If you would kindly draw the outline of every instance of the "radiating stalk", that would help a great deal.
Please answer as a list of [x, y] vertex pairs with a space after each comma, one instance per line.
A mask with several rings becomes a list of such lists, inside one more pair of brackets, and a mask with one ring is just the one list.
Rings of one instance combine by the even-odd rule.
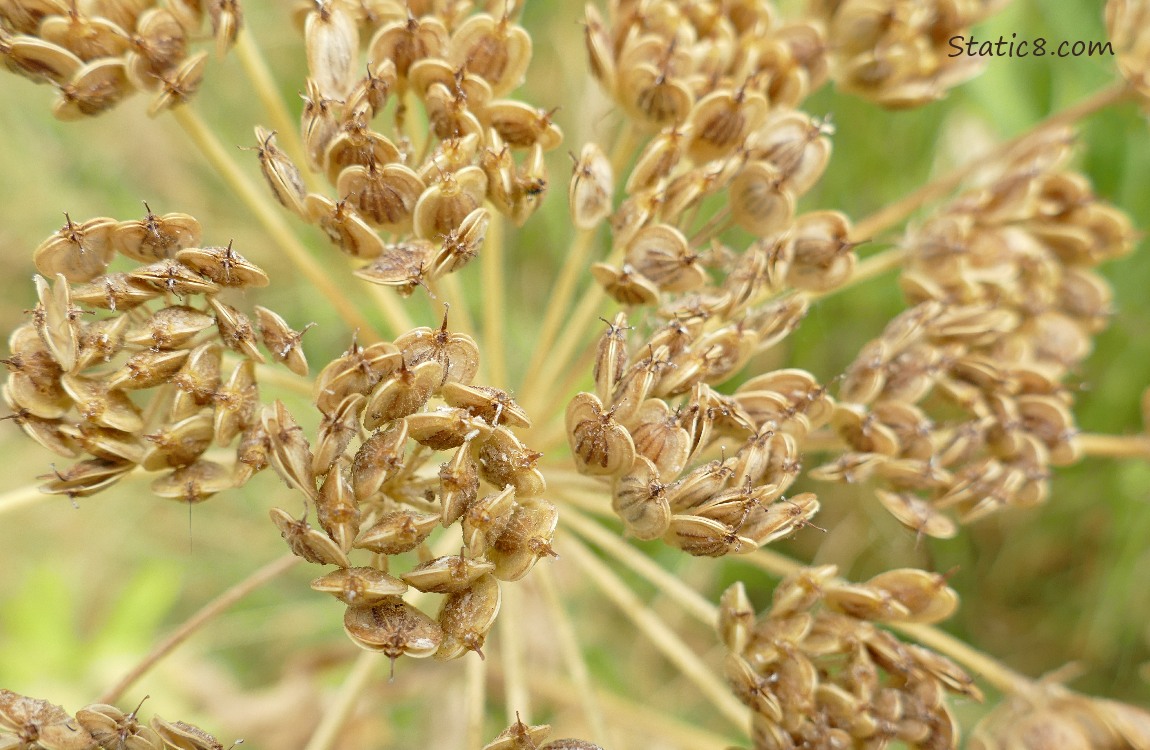
[[192, 616], [183, 622], [179, 628], [156, 646], [113, 687], [98, 699], [98, 703], [115, 704], [128, 689], [161, 660], [214, 618], [254, 591], [292, 568], [301, 559], [289, 553], [265, 565], [206, 604]]

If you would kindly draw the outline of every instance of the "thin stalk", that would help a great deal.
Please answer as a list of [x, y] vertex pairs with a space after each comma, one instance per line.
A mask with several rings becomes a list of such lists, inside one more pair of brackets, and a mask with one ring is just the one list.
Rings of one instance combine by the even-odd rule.
[[554, 344], [556, 334], [566, 314], [577, 283], [586, 270], [590, 253], [593, 248], [597, 230], [579, 230], [568, 252], [559, 276], [547, 294], [545, 317], [536, 338], [534, 350], [521, 385], [536, 383], [539, 371]]
[[[561, 599], [551, 567], [545, 564], [537, 566], [533, 573], [534, 580], [539, 583], [549, 612], [561, 655], [570, 675], [574, 689], [591, 732], [592, 740], [605, 747], [618, 747], [617, 739], [611, 736], [599, 701], [595, 693], [589, 670], [582, 651], [574, 625]], [[564, 520], [570, 520], [570, 514]]]
[[466, 655], [465, 660], [466, 700], [466, 739], [468, 748], [478, 748], [483, 746], [485, 742], [484, 723], [486, 712], [486, 692], [487, 662], [476, 655]]
[[571, 507], [565, 507], [563, 521], [565, 526], [653, 584], [660, 593], [670, 598], [689, 615], [706, 626], [713, 626], [717, 621], [717, 608], [688, 585], [678, 576], [664, 569], [634, 547], [623, 541], [620, 537]]
[[313, 390], [312, 384], [306, 379], [301, 377], [281, 366], [261, 364], [255, 364], [257, 380], [261, 386], [269, 386], [290, 391], [297, 394], [310, 397]]
[[[722, 748], [738, 743], [734, 738], [721, 736], [699, 728], [696, 724], [679, 719], [675, 713], [657, 709], [646, 703], [605, 690], [597, 690], [597, 698], [611, 718], [614, 725], [625, 728], [629, 734], [640, 736], [640, 746], [645, 750], [654, 744], [647, 737], [658, 737], [664, 740], [659, 747], [688, 748]], [[550, 701], [560, 704], [570, 703], [576, 693], [575, 686], [556, 676], [548, 674], [532, 675], [531, 687], [534, 693]], [[603, 746], [613, 750], [637, 746], [614, 743]]]
[[504, 587], [498, 622], [501, 660], [504, 677], [505, 717], [508, 724], [513, 724], [520, 719], [529, 723], [531, 714], [530, 693], [527, 685], [524, 649], [526, 642], [521, 629], [522, 619], [522, 602], [520, 598], [521, 592], [517, 587]]
[[1001, 144], [982, 157], [977, 158], [949, 173], [924, 185], [901, 199], [885, 206], [880, 210], [856, 223], [851, 233], [852, 239], [867, 240], [900, 223], [921, 207], [942, 199], [954, 190], [980, 168], [1001, 158], [1025, 139], [1040, 131], [1072, 124], [1096, 112], [1132, 97], [1132, 91], [1128, 83], [1122, 81], [1100, 91], [1073, 105], [1053, 114], [1024, 133]]
[[[386, 658], [383, 653], [366, 651], [359, 655], [340, 687], [334, 703], [325, 709], [322, 719], [303, 750], [330, 750], [335, 744], [344, 728], [365, 688], [379, 664]], [[451, 549], [458, 547], [458, 538], [446, 533], [432, 547], [432, 557], [448, 554]], [[430, 597], [425, 592], [417, 592], [406, 600], [410, 605], [418, 607]]]
[[723, 681], [695, 654], [693, 649], [676, 634], [647, 606], [631, 590], [628, 585], [576, 538], [566, 533], [563, 537], [564, 556], [573, 560], [591, 582], [615, 604], [620, 610], [700, 692], [721, 715], [737, 727], [745, 730], [749, 720], [749, 712], [736, 698]]
[[26, 485], [0, 494], [0, 515], [37, 503], [52, 496], [41, 492], [38, 485]]
[[579, 304], [569, 318], [562, 335], [558, 337], [553, 351], [547, 353], [548, 358], [539, 375], [535, 384], [527, 383], [534, 388], [531, 393], [538, 395], [533, 399], [524, 403], [524, 407], [530, 415], [538, 413], [547, 405], [551, 405], [561, 400], [563, 395], [548, 385], [558, 381], [560, 373], [569, 367], [573, 356], [579, 347], [584, 346], [586, 336], [606, 295], [597, 283], [592, 283], [584, 293]]
[[245, 26], [239, 33], [234, 50], [247, 77], [279, 138], [279, 144], [296, 165], [302, 165], [300, 171], [302, 178], [311, 192], [323, 193], [324, 187], [316, 174], [307, 168], [308, 161], [299, 133], [299, 126], [288, 110], [283, 98], [279, 93], [270, 69], [250, 29]]
[[[471, 314], [459, 277], [453, 273], [436, 280], [439, 286], [435, 287], [439, 304], [450, 304], [450, 329], [464, 333], [475, 339], [479, 340], [478, 331], [475, 321]], [[481, 352], [477, 377], [479, 383], [492, 383], [489, 358]]]
[[130, 687], [161, 660], [213, 619], [249, 594], [292, 568], [301, 559], [290, 554], [270, 562], [230, 588], [205, 605], [158, 645], [113, 687], [98, 699], [98, 703], [115, 704]]
[[483, 360], [489, 363], [488, 368], [492, 382], [499, 387], [508, 387], [505, 342], [505, 295], [504, 252], [505, 230], [503, 216], [494, 210], [490, 210], [491, 219], [481, 253], [481, 278], [484, 302], [483, 309]]
[[394, 338], [416, 327], [414, 322], [393, 290], [374, 284], [369, 284], [370, 291], [375, 301], [377, 307], [383, 314], [391, 330]]
[[812, 301], [832, 295], [892, 271], [899, 269], [908, 257], [904, 247], [892, 247], [873, 255], [858, 262], [849, 278], [840, 286], [824, 292], [804, 292]]
[[567, 441], [565, 422], [565, 412], [568, 405], [568, 396], [573, 393], [580, 382], [589, 376], [596, 353], [595, 348], [586, 348], [583, 354], [570, 368], [568, 375], [562, 380], [555, 397], [542, 417], [542, 424], [547, 426], [537, 441], [539, 450], [547, 454]]
[[1075, 436], [1074, 441], [1084, 454], [1094, 457], [1121, 458], [1133, 458], [1150, 461], [1150, 435], [1145, 434], [1131, 435], [1113, 435], [1085, 433]]
[[350, 671], [343, 681], [333, 704], [325, 707], [322, 720], [308, 741], [305, 750], [328, 750], [334, 746], [339, 734], [345, 725], [377, 667], [386, 656], [380, 652], [363, 651], [356, 659]]
[[251, 182], [203, 120], [187, 104], [172, 110], [173, 117], [221, 177], [253, 213], [262, 226], [268, 231], [273, 241], [297, 268], [331, 304], [348, 326], [360, 330], [360, 338], [370, 343], [379, 340], [372, 325], [352, 302], [344, 289], [322, 268], [287, 225], [269, 198]]

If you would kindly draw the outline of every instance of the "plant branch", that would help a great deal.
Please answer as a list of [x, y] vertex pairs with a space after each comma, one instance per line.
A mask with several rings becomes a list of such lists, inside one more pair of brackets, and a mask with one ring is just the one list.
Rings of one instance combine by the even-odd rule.
[[270, 562], [230, 588], [205, 605], [191, 617], [181, 624], [179, 628], [160, 643], [114, 686], [100, 697], [97, 703], [115, 704], [128, 689], [162, 659], [172, 652], [192, 635], [216, 617], [249, 594], [292, 568], [301, 559], [290, 554]]
[[707, 699], [721, 715], [737, 727], [745, 730], [749, 719], [749, 713], [728, 688], [695, 653], [693, 649], [668, 627], [659, 616], [643, 603], [617, 575], [576, 538], [570, 534], [565, 534], [563, 544], [564, 556], [573, 560], [590, 582], [611, 600], [619, 609]]

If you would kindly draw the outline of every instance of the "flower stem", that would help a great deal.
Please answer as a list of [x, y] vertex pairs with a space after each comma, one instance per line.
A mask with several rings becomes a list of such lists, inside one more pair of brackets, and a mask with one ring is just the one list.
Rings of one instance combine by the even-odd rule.
[[251, 182], [205, 123], [187, 104], [171, 110], [174, 118], [220, 176], [254, 214], [288, 258], [330, 303], [349, 327], [360, 330], [360, 339], [371, 343], [379, 340], [374, 328], [347, 296], [346, 291], [350, 284], [344, 283], [343, 287], [329, 276], [331, 268], [323, 269], [289, 228], [266, 195]]
[[305, 746], [305, 750], [328, 750], [334, 746], [339, 734], [350, 717], [369, 680], [379, 664], [386, 656], [380, 652], [364, 651], [358, 655], [350, 671], [341, 684], [334, 704], [326, 707], [321, 722]]
[[539, 371], [554, 346], [557, 331], [567, 312], [576, 285], [586, 270], [590, 253], [595, 244], [596, 229], [578, 231], [565, 259], [560, 275], [547, 294], [545, 303], [546, 311], [544, 319], [536, 338], [535, 348], [520, 387], [537, 382]]
[[466, 729], [467, 747], [472, 748], [482, 747], [484, 743], [484, 722], [486, 715], [486, 695], [487, 661], [469, 653], [465, 658], [466, 701]]
[[1143, 434], [1133, 435], [1115, 435], [1084, 433], [1076, 436], [1074, 441], [1084, 454], [1095, 457], [1120, 458], [1133, 458], [1150, 461], [1150, 435]]
[[504, 678], [505, 715], [507, 724], [514, 724], [518, 719], [530, 724], [531, 708], [530, 692], [527, 685], [524, 655], [525, 639], [520, 627], [522, 620], [522, 602], [520, 598], [521, 592], [515, 587], [503, 587], [502, 602], [498, 619], [501, 659]]
[[728, 688], [678, 635], [673, 632], [654, 611], [644, 604], [628, 585], [574, 536], [566, 533], [563, 538], [564, 559], [572, 559], [591, 583], [610, 599], [620, 610], [710, 702], [722, 716], [739, 728], [746, 729], [750, 713], [734, 696]]
[[206, 624], [252, 592], [292, 568], [301, 558], [288, 554], [270, 562], [230, 588], [205, 605], [158, 645], [113, 687], [97, 700], [98, 703], [115, 704], [129, 688], [161, 660]]
[[1024, 140], [1043, 130], [1070, 125], [1094, 113], [1131, 97], [1132, 91], [1126, 82], [1122, 81], [1100, 91], [1073, 105], [1053, 114], [1024, 133], [1001, 144], [982, 157], [976, 158], [953, 171], [924, 185], [901, 199], [885, 206], [878, 211], [855, 224], [851, 234], [856, 240], [867, 240], [900, 223], [920, 208], [943, 198], [954, 190], [980, 168], [1004, 156]]
[[553, 571], [548, 564], [537, 566], [533, 572], [533, 579], [539, 583], [549, 612], [561, 655], [565, 663], [591, 732], [592, 740], [605, 747], [618, 747], [618, 740], [611, 736], [599, 700], [595, 694], [591, 676], [573, 624], [560, 596]]
[[279, 143], [292, 161], [297, 165], [303, 165], [299, 172], [311, 192], [322, 192], [323, 188], [317, 176], [305, 167], [308, 162], [295, 119], [289, 114], [283, 98], [279, 93], [270, 69], [249, 27], [244, 27], [239, 33], [234, 50], [279, 139]]
[[567, 527], [649, 581], [664, 595], [668, 596], [690, 615], [704, 625], [711, 627], [717, 622], [717, 608], [674, 574], [664, 569], [638, 550], [624, 541], [615, 533], [607, 530], [572, 507], [564, 507], [563, 521]]
[[507, 380], [505, 338], [505, 281], [504, 254], [505, 228], [503, 215], [491, 209], [491, 218], [486, 237], [481, 253], [481, 278], [484, 302], [483, 331], [484, 360], [489, 363], [489, 371], [492, 383], [501, 388], [509, 387]]

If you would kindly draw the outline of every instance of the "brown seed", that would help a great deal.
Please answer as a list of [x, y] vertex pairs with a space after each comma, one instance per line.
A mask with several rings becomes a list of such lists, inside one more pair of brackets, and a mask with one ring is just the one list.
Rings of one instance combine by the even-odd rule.
[[438, 361], [428, 360], [412, 367], [402, 364], [399, 369], [378, 384], [372, 392], [366, 404], [363, 414], [363, 426], [368, 429], [374, 429], [394, 420], [401, 419], [422, 409], [443, 380], [443, 366]]
[[143, 220], [119, 222], [111, 235], [112, 246], [118, 252], [144, 264], [174, 258], [179, 251], [185, 248], [199, 246], [202, 232], [199, 222], [187, 214], [171, 213], [160, 216], [153, 214], [145, 203], [147, 215]]
[[268, 285], [269, 279], [263, 271], [233, 249], [231, 241], [226, 247], [197, 247], [185, 248], [176, 252], [177, 260], [219, 285], [225, 287], [263, 287]]
[[371, 567], [353, 567], [340, 569], [312, 581], [311, 588], [317, 591], [331, 594], [349, 606], [358, 607], [371, 607], [385, 601], [388, 597], [401, 596], [407, 591], [407, 584], [383, 572]]
[[329, 414], [324, 414], [320, 424], [313, 460], [312, 469], [316, 476], [326, 474], [335, 462], [341, 458], [353, 438], [359, 435], [359, 417], [364, 407], [365, 400], [362, 394], [350, 394], [340, 404], [335, 411]]
[[637, 456], [630, 470], [614, 481], [612, 495], [612, 507], [622, 519], [629, 534], [644, 540], [659, 538], [668, 530], [671, 520], [670, 508], [666, 492], [667, 486], [659, 481], [658, 470], [650, 460], [643, 456]]
[[222, 342], [228, 347], [253, 361], [261, 364], [265, 361], [257, 346], [257, 335], [254, 327], [247, 316], [235, 308], [220, 301], [214, 297], [209, 297], [209, 303], [212, 309], [216, 314], [216, 323]]
[[478, 469], [472, 454], [470, 443], [466, 440], [456, 450], [449, 461], [441, 465], [439, 473], [442, 524], [446, 527], [460, 518], [476, 500], [479, 487]]
[[480, 477], [496, 487], [514, 487], [517, 495], [521, 497], [534, 497], [546, 491], [546, 483], [542, 473], [534, 466], [542, 454], [528, 449], [507, 427], [497, 426], [488, 434], [479, 436], [472, 444]]
[[183, 750], [226, 750], [215, 737], [196, 726], [181, 721], [167, 722], [157, 715], [152, 718], [151, 725], [152, 729], [159, 735], [165, 747], [176, 748]]
[[474, 340], [465, 334], [459, 333], [449, 333], [447, 328], [448, 310], [445, 309], [442, 325], [438, 330], [425, 327], [416, 328], [402, 335], [395, 340], [395, 345], [399, 348], [408, 367], [412, 367], [429, 360], [433, 360], [444, 366], [440, 385], [449, 381], [466, 385], [472, 382], [478, 370], [479, 360], [479, 350]]
[[101, 275], [114, 256], [114, 249], [111, 244], [111, 235], [116, 223], [114, 219], [106, 218], [93, 219], [79, 224], [75, 223], [65, 213], [66, 223], [57, 232], [40, 244], [32, 256], [37, 269], [50, 278], [62, 273], [69, 282], [89, 282]]
[[309, 74], [321, 96], [328, 99], [344, 100], [352, 87], [355, 76], [354, 72], [360, 44], [357, 25], [353, 16], [343, 4], [326, 1], [318, 4], [306, 18], [304, 32]]
[[359, 531], [361, 514], [352, 490], [349, 476], [342, 465], [336, 465], [327, 473], [321, 486], [316, 501], [316, 513], [319, 524], [333, 541], [345, 552], [350, 550]]
[[420, 591], [432, 593], [458, 593], [470, 588], [475, 581], [494, 570], [495, 564], [483, 559], [473, 559], [462, 554], [455, 556], [444, 556], [422, 563], [400, 577], [406, 582]]
[[438, 623], [398, 597], [389, 597], [383, 603], [370, 607], [349, 607], [344, 616], [344, 629], [355, 644], [369, 651], [382, 652], [393, 661], [405, 654], [415, 658], [424, 658], [434, 654], [443, 640], [443, 631]]
[[572, 222], [577, 229], [586, 230], [593, 229], [611, 213], [613, 207], [614, 179], [610, 162], [596, 143], [588, 143], [583, 148], [574, 165], [568, 196], [569, 210]]
[[291, 550], [293, 554], [309, 562], [322, 565], [333, 564], [345, 568], [351, 567], [349, 560], [343, 550], [330, 538], [308, 524], [306, 518], [297, 520], [281, 508], [272, 508], [269, 513], [272, 520], [281, 531], [281, 535]]
[[445, 598], [437, 619], [443, 630], [444, 638], [435, 655], [437, 659], [447, 660], [460, 657], [468, 650], [477, 652], [482, 658], [482, 648], [487, 633], [494, 622], [500, 606], [500, 590], [498, 581], [490, 573], [477, 578], [467, 589], [450, 594]]
[[245, 359], [238, 364], [226, 382], [219, 387], [213, 396], [213, 430], [215, 442], [222, 446], [227, 445], [239, 434], [248, 428], [254, 419], [259, 400], [259, 391], [255, 376], [255, 366], [253, 362]]
[[440, 522], [440, 517], [436, 514], [429, 514], [406, 510], [384, 513], [373, 526], [361, 530], [352, 546], [371, 550], [382, 555], [397, 555], [414, 549], [423, 543]]
[[122, 461], [109, 461], [102, 459], [86, 459], [71, 466], [63, 472], [55, 470], [50, 474], [43, 475], [37, 478], [49, 480], [39, 488], [44, 494], [62, 494], [74, 498], [92, 495], [116, 483], [136, 467], [133, 463]]
[[232, 473], [220, 464], [205, 460], [199, 460], [155, 479], [151, 486], [152, 492], [159, 496], [190, 504], [202, 502], [211, 496], [234, 486]]
[[270, 462], [287, 486], [299, 489], [312, 501], [316, 498], [316, 483], [312, 468], [314, 460], [309, 444], [300, 427], [281, 401], [277, 400], [263, 408], [260, 417], [260, 421], [268, 437], [271, 450], [269, 456]]
[[349, 202], [345, 200], [335, 202], [323, 196], [309, 193], [304, 200], [308, 220], [318, 225], [336, 246], [353, 257], [369, 259], [377, 257], [384, 252], [384, 243], [360, 216]]
[[212, 325], [214, 321], [211, 316], [188, 306], [169, 306], [157, 311], [141, 326], [129, 331], [124, 338], [127, 343], [137, 346], [146, 346], [158, 350], [179, 349], [190, 343], [198, 334]]
[[202, 84], [209, 53], [201, 51], [188, 57], [172, 69], [158, 77], [161, 85], [147, 110], [150, 117], [156, 117], [162, 112], [187, 103]]
[[351, 479], [354, 496], [358, 502], [364, 502], [372, 498], [380, 489], [386, 480], [398, 473], [404, 464], [404, 454], [407, 437], [407, 422], [402, 420], [397, 420], [384, 429], [376, 432], [364, 442], [354, 456], [351, 469]]
[[176, 423], [163, 425], [158, 431], [142, 436], [153, 445], [142, 459], [142, 466], [149, 471], [156, 471], [189, 465], [197, 460], [211, 445], [213, 438], [212, 419], [210, 415], [201, 413]]
[[506, 524], [501, 527], [498, 535], [492, 539], [485, 553], [486, 558], [496, 565], [491, 575], [500, 580], [507, 581], [518, 580], [525, 576], [539, 559], [545, 556], [556, 556], [551, 545], [558, 519], [558, 510], [549, 502], [537, 499], [524, 501], [515, 505]]

